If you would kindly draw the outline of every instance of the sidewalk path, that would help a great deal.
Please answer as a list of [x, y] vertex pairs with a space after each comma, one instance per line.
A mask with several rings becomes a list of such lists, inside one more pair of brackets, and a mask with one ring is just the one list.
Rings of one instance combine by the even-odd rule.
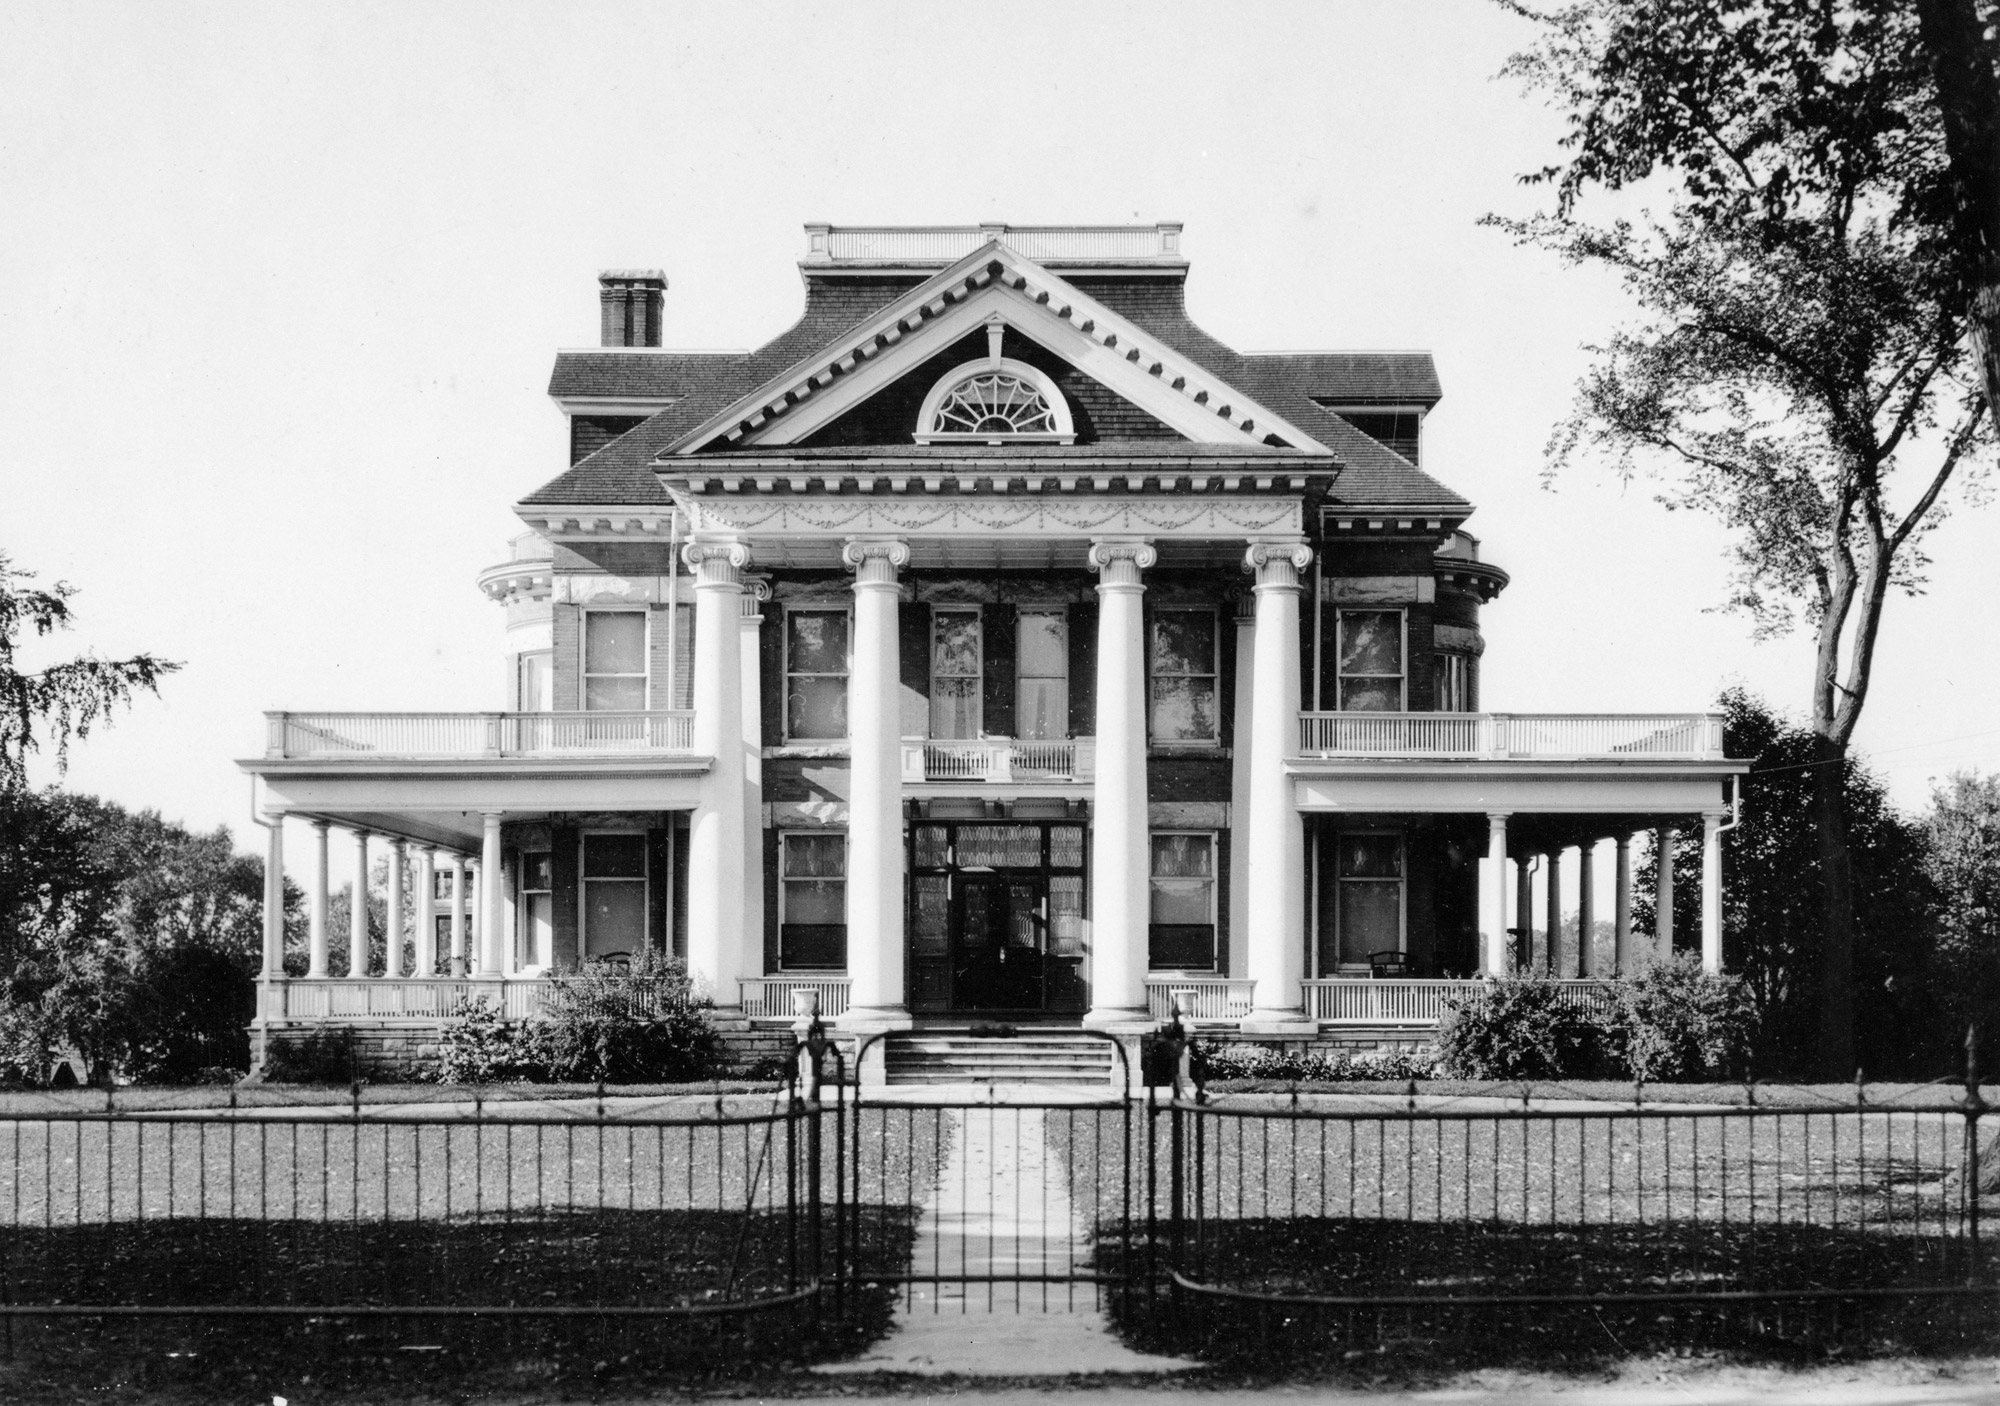
[[[913, 1272], [969, 1276], [1023, 1274], [1060, 1276], [1089, 1268], [1089, 1254], [1070, 1199], [1064, 1168], [1051, 1165], [1043, 1109], [999, 1106], [949, 1109], [950, 1151], [938, 1182], [922, 1207], [913, 1257]], [[1132, 1352], [1114, 1335], [1099, 1304], [1100, 1286], [1092, 1283], [946, 1283], [909, 1285], [889, 1336], [862, 1359], [815, 1368], [822, 1372], [1020, 1377], [1102, 1373], [1177, 1372], [1198, 1364]]]

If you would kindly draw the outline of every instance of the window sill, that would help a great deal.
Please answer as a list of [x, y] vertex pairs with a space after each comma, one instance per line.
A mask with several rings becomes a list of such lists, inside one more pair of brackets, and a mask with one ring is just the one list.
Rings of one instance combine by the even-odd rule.
[[767, 759], [847, 759], [850, 755], [850, 744], [844, 741], [834, 742], [822, 742], [789, 744], [762, 748], [762, 756]]

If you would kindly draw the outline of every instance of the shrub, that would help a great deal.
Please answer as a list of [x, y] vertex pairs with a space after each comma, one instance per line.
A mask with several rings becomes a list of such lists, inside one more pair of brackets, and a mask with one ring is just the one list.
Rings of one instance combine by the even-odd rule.
[[1605, 1072], [1611, 1056], [1605, 1023], [1600, 1014], [1566, 1000], [1562, 986], [1549, 980], [1504, 978], [1487, 982], [1468, 997], [1449, 1000], [1436, 1037], [1440, 1068], [1452, 1077], [1471, 1079], [1554, 1079], [1589, 1077]]
[[1756, 1011], [1746, 984], [1738, 977], [1706, 973], [1697, 954], [1683, 953], [1647, 968], [1640, 976], [1620, 986], [1615, 1016], [1625, 1068], [1631, 1078], [1653, 1081], [1723, 1079], [1744, 1073], [1757, 1027]]
[[357, 1077], [353, 1032], [343, 1027], [325, 1027], [311, 1030], [296, 1038], [272, 1042], [262, 1069], [267, 1082], [305, 1084], [346, 1084]]
[[596, 964], [552, 978], [544, 1007], [519, 1033], [521, 1059], [535, 1077], [558, 1082], [676, 1082], [702, 1078], [714, 1072], [720, 1043], [707, 1014], [712, 1002], [696, 996], [684, 965], [669, 956], [648, 951], [632, 963], [628, 971]]
[[1435, 1077], [1438, 1059], [1435, 1049], [1386, 1050], [1352, 1054], [1341, 1052], [1322, 1054], [1257, 1045], [1232, 1043], [1204, 1045], [1205, 1080], [1251, 1079], [1290, 1082], [1408, 1081]]
[[482, 1084], [517, 1079], [524, 1076], [520, 1031], [503, 1019], [498, 1008], [483, 996], [459, 1000], [453, 1007], [442, 1032], [437, 1080], [447, 1084]]
[[136, 1082], [152, 1084], [195, 1084], [219, 1082], [218, 1070], [232, 1070], [238, 1077], [250, 1068], [249, 1023], [255, 1013], [255, 983], [238, 957], [212, 947], [189, 945], [151, 953], [139, 964], [130, 1004], [130, 1029], [123, 1071]]

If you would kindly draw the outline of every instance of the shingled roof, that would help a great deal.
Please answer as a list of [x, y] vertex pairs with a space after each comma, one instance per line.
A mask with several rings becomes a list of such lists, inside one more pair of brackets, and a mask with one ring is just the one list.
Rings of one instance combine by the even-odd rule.
[[[661, 451], [716, 413], [801, 360], [826, 349], [920, 282], [914, 276], [807, 280], [807, 307], [795, 326], [753, 352], [566, 351], [558, 354], [548, 391], [558, 398], [674, 399], [673, 403], [523, 499], [526, 504], [607, 504], [664, 505], [670, 502], [652, 467]], [[1297, 425], [1334, 452], [1343, 465], [1329, 498], [1335, 503], [1457, 505], [1469, 510], [1469, 503], [1334, 412], [1326, 405], [1431, 404], [1441, 395], [1428, 353], [1358, 352], [1241, 355], [1206, 333], [1186, 315], [1181, 275], [1140, 279], [1072, 279], [1079, 288], [1213, 374]], [[866, 456], [866, 449], [847, 448], [838, 457]], [[883, 446], [900, 457], [914, 446]]]

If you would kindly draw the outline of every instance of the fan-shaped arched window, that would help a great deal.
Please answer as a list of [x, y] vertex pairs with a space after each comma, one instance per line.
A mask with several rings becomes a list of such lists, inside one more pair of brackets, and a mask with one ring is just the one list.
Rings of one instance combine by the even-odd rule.
[[1075, 439], [1067, 404], [1049, 377], [1034, 367], [1014, 361], [990, 359], [953, 369], [929, 393], [919, 416], [916, 437], [919, 443], [1030, 441], [1068, 443]]

